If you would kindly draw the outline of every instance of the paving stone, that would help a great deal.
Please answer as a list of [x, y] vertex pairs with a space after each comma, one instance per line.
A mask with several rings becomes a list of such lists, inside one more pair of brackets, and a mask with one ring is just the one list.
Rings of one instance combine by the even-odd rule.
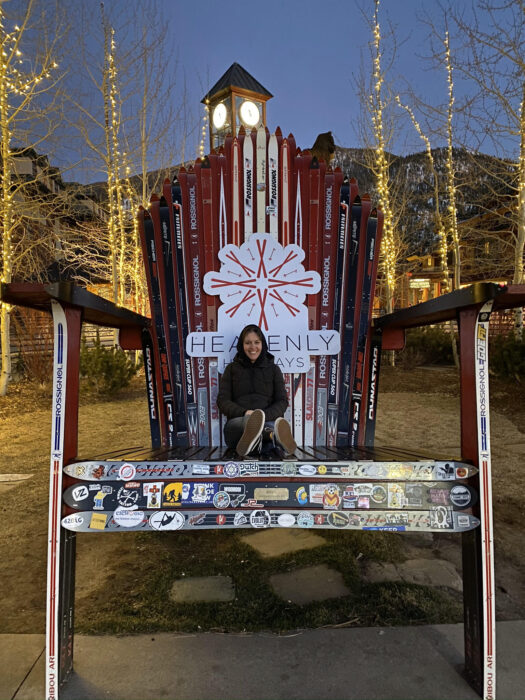
[[453, 564], [445, 560], [424, 558], [422, 559], [412, 559], [396, 564], [387, 562], [387, 563], [370, 562], [365, 569], [364, 578], [370, 582], [401, 581], [432, 586], [445, 586], [460, 591], [462, 590], [462, 580]]
[[281, 574], [276, 574], [270, 577], [270, 583], [276, 594], [283, 599], [302, 606], [310, 602], [349, 595], [351, 591], [345, 585], [341, 573], [324, 565], [319, 565], [295, 570]]
[[231, 601], [235, 599], [235, 591], [231, 577], [218, 575], [219, 576], [197, 577], [193, 577], [176, 580], [173, 584], [170, 593], [170, 599], [174, 602], [178, 603], [201, 602], [218, 602]]
[[307, 530], [297, 530], [286, 528], [272, 529], [274, 528], [241, 537], [242, 541], [257, 550], [262, 557], [275, 557], [286, 553], [291, 552], [318, 547], [326, 544], [326, 540], [322, 537]]

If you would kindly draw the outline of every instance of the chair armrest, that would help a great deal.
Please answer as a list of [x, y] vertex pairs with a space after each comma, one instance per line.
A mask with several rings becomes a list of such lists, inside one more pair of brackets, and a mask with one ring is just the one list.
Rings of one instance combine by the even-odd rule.
[[506, 286], [488, 282], [478, 282], [467, 287], [375, 319], [373, 323], [373, 327], [382, 331], [383, 339], [383, 348], [389, 350], [401, 350], [404, 346], [406, 329], [415, 327], [419, 327], [457, 319], [460, 313], [469, 308], [477, 307], [494, 298], [494, 310], [505, 309], [525, 305], [525, 285]]
[[65, 305], [81, 308], [83, 321], [101, 326], [105, 326], [120, 329], [145, 328], [150, 326], [150, 319], [129, 310], [117, 306], [113, 303], [70, 282], [59, 282], [54, 284], [19, 283], [2, 284], [0, 288], [0, 300], [7, 303], [44, 311], [51, 312], [51, 301], [55, 300]]

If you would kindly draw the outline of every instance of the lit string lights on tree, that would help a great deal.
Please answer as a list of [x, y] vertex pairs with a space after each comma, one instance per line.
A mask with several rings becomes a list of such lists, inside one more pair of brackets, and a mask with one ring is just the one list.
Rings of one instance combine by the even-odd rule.
[[447, 240], [446, 233], [439, 207], [440, 198], [439, 195], [439, 185], [437, 173], [435, 167], [430, 140], [423, 132], [419, 123], [410, 107], [402, 103], [398, 95], [395, 102], [408, 113], [411, 119], [412, 123], [418, 134], [425, 144], [427, 156], [433, 178], [434, 192], [435, 220], [437, 233], [439, 241], [439, 250], [441, 263], [441, 267], [443, 274], [443, 283], [445, 291], [449, 291], [450, 282], [449, 277], [447, 249]]
[[390, 199], [389, 178], [389, 166], [385, 151], [385, 144], [383, 118], [384, 103], [382, 97], [383, 76], [381, 69], [381, 36], [378, 18], [379, 0], [375, 0], [374, 25], [374, 59], [373, 63], [374, 93], [369, 96], [375, 143], [374, 157], [376, 181], [380, 204], [384, 214], [383, 234], [381, 247], [383, 256], [382, 262], [385, 286], [387, 313], [393, 311], [393, 304], [395, 285], [396, 251], [394, 231], [394, 222]]
[[208, 130], [209, 114], [209, 105], [206, 103], [204, 106], [204, 110], [203, 121], [201, 129], [201, 137], [199, 147], [199, 157], [204, 159], [205, 154], [205, 150], [206, 134]]
[[454, 262], [454, 288], [457, 289], [460, 285], [460, 254], [459, 235], [457, 225], [456, 190], [454, 172], [453, 157], [452, 123], [454, 100], [454, 91], [451, 56], [450, 50], [449, 35], [447, 30], [444, 41], [448, 88], [447, 131], [447, 156], [446, 160], [447, 182], [448, 213], [447, 220], [448, 235], [452, 243]]

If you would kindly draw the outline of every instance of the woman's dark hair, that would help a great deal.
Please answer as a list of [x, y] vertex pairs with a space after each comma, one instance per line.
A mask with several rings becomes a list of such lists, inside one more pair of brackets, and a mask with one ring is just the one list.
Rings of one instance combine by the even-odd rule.
[[237, 344], [237, 351], [243, 356], [245, 356], [244, 349], [244, 341], [246, 337], [249, 333], [255, 333], [262, 343], [263, 356], [266, 353], [268, 348], [266, 339], [260, 327], [254, 324], [249, 324], [243, 328], [239, 337]]

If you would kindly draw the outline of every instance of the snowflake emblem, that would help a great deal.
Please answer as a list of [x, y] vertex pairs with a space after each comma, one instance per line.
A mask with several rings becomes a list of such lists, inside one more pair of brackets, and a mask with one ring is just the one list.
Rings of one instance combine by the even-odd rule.
[[228, 244], [217, 253], [221, 263], [220, 272], [208, 272], [204, 277], [204, 291], [210, 295], [219, 295], [222, 303], [218, 311], [218, 328], [225, 329], [234, 325], [238, 329], [250, 324], [257, 324], [265, 333], [273, 327], [308, 329], [308, 309], [304, 303], [306, 295], [319, 293], [321, 286], [320, 275], [315, 271], [306, 271], [302, 263], [305, 256], [304, 251], [297, 245], [291, 244], [284, 247], [268, 233], [252, 234], [240, 247]]

